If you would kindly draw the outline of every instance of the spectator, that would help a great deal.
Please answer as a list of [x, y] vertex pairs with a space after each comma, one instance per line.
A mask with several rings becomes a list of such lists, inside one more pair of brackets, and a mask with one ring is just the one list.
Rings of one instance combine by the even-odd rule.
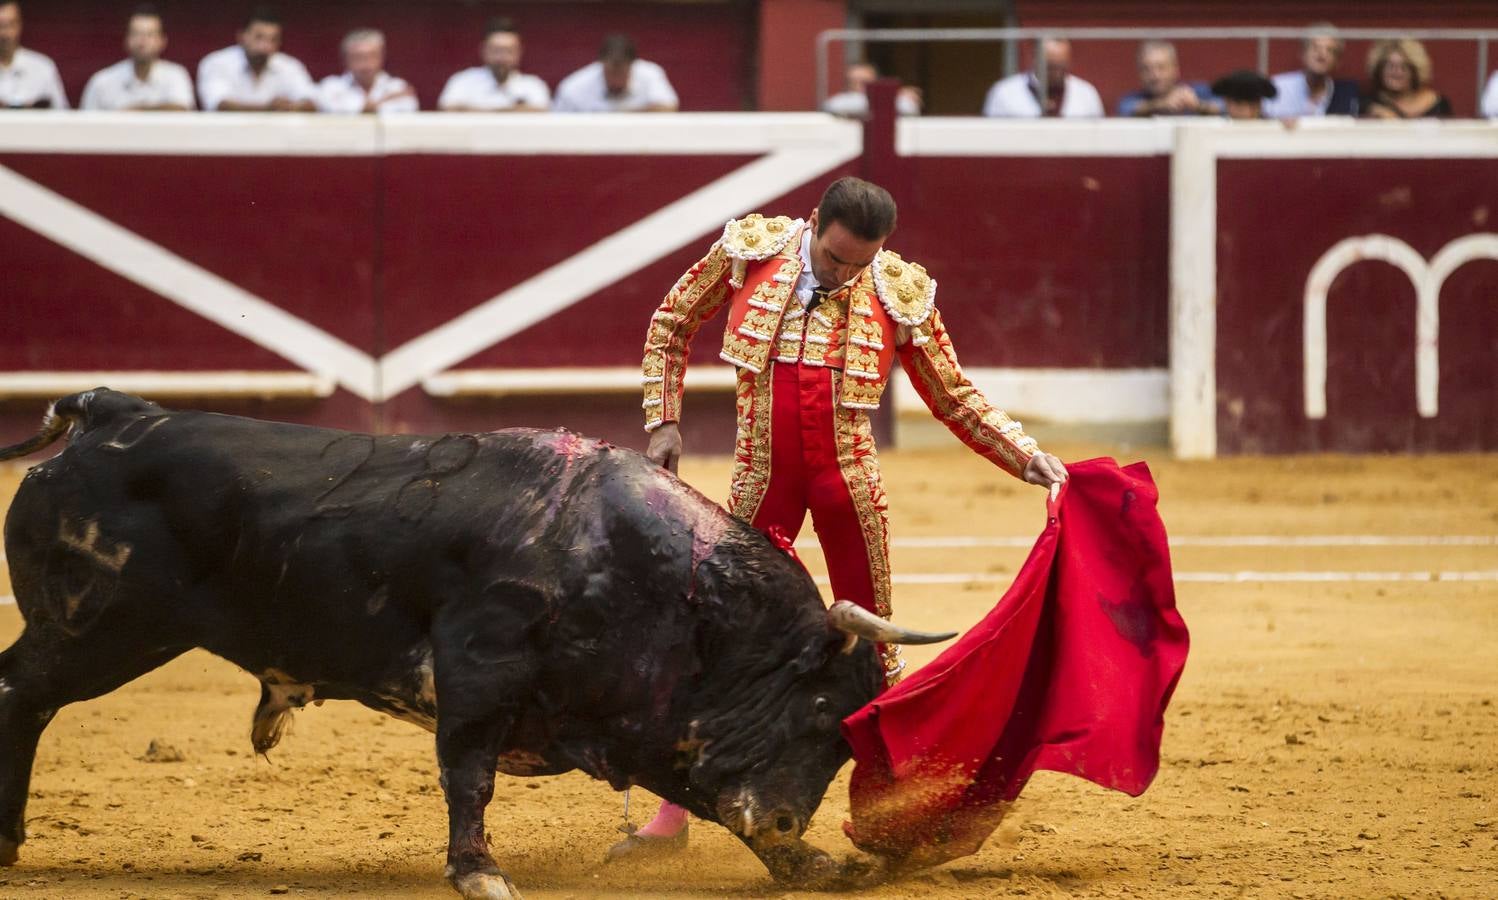
[[[823, 107], [826, 112], [849, 118], [866, 118], [870, 109], [866, 91], [868, 86], [879, 77], [877, 70], [872, 64], [866, 62], [849, 65], [845, 74], [846, 90], [828, 98]], [[896, 107], [898, 115], [915, 116], [921, 113], [922, 101], [920, 90], [910, 86], [901, 86], [896, 95]]]
[[1481, 100], [1481, 113], [1489, 119], [1498, 119], [1498, 71], [1495, 71], [1489, 78]]
[[1264, 115], [1270, 118], [1291, 118], [1336, 115], [1356, 116], [1359, 111], [1358, 87], [1354, 80], [1335, 80], [1333, 76], [1346, 46], [1330, 23], [1316, 23], [1310, 27], [1311, 33], [1302, 42], [1302, 70], [1275, 75], [1272, 79], [1278, 93], [1277, 97], [1265, 102]]
[[490, 111], [497, 112], [546, 110], [551, 104], [550, 90], [541, 78], [519, 72], [523, 49], [520, 33], [508, 19], [494, 19], [487, 26], [480, 48], [482, 65], [462, 70], [448, 80], [439, 98], [438, 107], [446, 111]]
[[1071, 73], [1071, 41], [1060, 39], [1047, 39], [1043, 44], [1047, 81], [1043, 108], [1038, 77], [1034, 72], [1016, 74], [1000, 80], [992, 86], [985, 101], [983, 115], [991, 117], [1032, 117], [1095, 118], [1104, 116], [1104, 108], [1096, 87]]
[[128, 20], [124, 44], [128, 58], [95, 73], [86, 84], [79, 108], [86, 110], [187, 110], [194, 108], [194, 95], [191, 77], [183, 66], [160, 58], [167, 44], [162, 18], [154, 6], [142, 5], [133, 11]]
[[1368, 64], [1372, 90], [1362, 103], [1363, 116], [1382, 119], [1445, 118], [1453, 114], [1448, 98], [1431, 88], [1432, 68], [1429, 56], [1420, 42], [1410, 39], [1376, 41], [1370, 49]]
[[326, 77], [319, 83], [317, 102], [318, 108], [323, 112], [348, 114], [413, 112], [420, 108], [414, 88], [405, 81], [384, 71], [386, 41], [382, 32], [372, 29], [357, 29], [347, 34], [341, 44], [341, 53], [346, 69], [345, 74]]
[[1250, 70], [1238, 70], [1220, 78], [1211, 85], [1212, 92], [1224, 101], [1228, 118], [1235, 120], [1252, 120], [1263, 119], [1263, 101], [1277, 97], [1277, 90], [1274, 84], [1258, 72]]
[[302, 63], [279, 51], [282, 40], [282, 24], [277, 14], [261, 6], [251, 13], [239, 35], [238, 44], [208, 54], [198, 66], [198, 94], [203, 109], [209, 111], [315, 111], [316, 88]]
[[22, 21], [20, 4], [14, 0], [0, 0], [0, 107], [8, 108], [53, 109], [68, 109], [69, 105], [56, 66], [50, 58], [40, 53], [21, 47]]
[[1168, 41], [1152, 40], [1141, 43], [1136, 59], [1142, 89], [1123, 96], [1118, 107], [1118, 115], [1123, 117], [1170, 116], [1217, 114], [1222, 113], [1222, 103], [1212, 96], [1209, 86], [1203, 83], [1181, 81], [1177, 49]]
[[558, 86], [554, 110], [565, 112], [674, 111], [679, 107], [678, 98], [664, 70], [658, 64], [637, 58], [635, 45], [627, 36], [615, 34], [606, 38], [601, 47], [598, 60], [566, 77]]

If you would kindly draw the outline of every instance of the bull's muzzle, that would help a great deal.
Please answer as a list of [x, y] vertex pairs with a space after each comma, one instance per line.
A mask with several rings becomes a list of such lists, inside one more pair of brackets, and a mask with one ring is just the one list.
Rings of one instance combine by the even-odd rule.
[[779, 843], [799, 840], [809, 822], [797, 810], [785, 805], [766, 807], [750, 788], [743, 788], [737, 791], [724, 792], [716, 806], [720, 820], [725, 826], [753, 846], [769, 846]]
[[737, 791], [727, 791], [720, 797], [717, 810], [721, 822], [743, 840], [764, 864], [775, 879], [782, 883], [808, 889], [828, 888], [836, 885], [841, 877], [840, 865], [823, 851], [801, 839], [810, 819], [787, 805], [765, 805], [751, 789], [744, 788]]

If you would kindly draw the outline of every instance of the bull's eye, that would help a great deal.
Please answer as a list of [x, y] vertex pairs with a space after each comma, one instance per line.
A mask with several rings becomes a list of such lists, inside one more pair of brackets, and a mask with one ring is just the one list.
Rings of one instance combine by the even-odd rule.
[[816, 714], [821, 715], [829, 713], [831, 708], [830, 700], [824, 696], [817, 696], [814, 702], [814, 710]]

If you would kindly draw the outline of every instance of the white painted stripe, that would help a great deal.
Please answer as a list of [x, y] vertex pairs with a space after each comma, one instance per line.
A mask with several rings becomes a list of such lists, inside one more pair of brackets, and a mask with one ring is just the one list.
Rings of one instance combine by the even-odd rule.
[[[641, 392], [643, 386], [640, 366], [627, 367], [608, 367], [492, 369], [458, 369], [427, 377], [420, 384], [430, 396], [483, 396]], [[702, 364], [687, 368], [684, 386], [689, 390], [733, 390], [737, 382], [737, 373], [733, 366]]]
[[[384, 153], [665, 155], [758, 153], [824, 144], [831, 133], [858, 133], [860, 125], [820, 113], [666, 113], [623, 117], [611, 114], [530, 116], [519, 122], [486, 114], [428, 113], [384, 117], [313, 114], [201, 113], [150, 113], [75, 111], [67, 113], [15, 111], [7, 114], [0, 135], [0, 152], [220, 156], [370, 156]], [[1221, 157], [1276, 158], [1480, 158], [1498, 156], [1497, 126], [1488, 123], [1440, 121], [1377, 122], [1302, 118], [1290, 129], [1277, 122], [1251, 123], [1190, 119], [1060, 121], [983, 119], [976, 117], [921, 117], [897, 123], [896, 147], [900, 155], [1000, 157], [1030, 156], [1136, 157], [1170, 154], [1182, 129], [1214, 130]]]
[[[1173, 579], [1179, 583], [1221, 583], [1225, 584], [1286, 583], [1492, 582], [1498, 581], [1498, 570], [1456, 571], [1287, 571], [1283, 572], [1245, 570], [1241, 571], [1190, 571], [1174, 572]], [[934, 586], [1003, 583], [1011, 583], [1016, 573], [916, 573], [892, 575], [893, 584]], [[830, 579], [818, 575], [814, 580], [820, 585], [830, 585]]]
[[519, 119], [483, 113], [442, 113], [425, 115], [380, 117], [382, 148], [386, 154], [435, 153], [474, 155], [756, 155], [791, 149], [812, 149], [842, 143], [861, 144], [861, 125], [821, 113], [686, 113], [625, 116], [599, 114], [526, 116]]
[[382, 384], [385, 397], [390, 397], [563, 310], [704, 235], [721, 228], [724, 221], [774, 199], [857, 156], [861, 149], [854, 133], [851, 139], [833, 146], [775, 151], [657, 210], [644, 218], [481, 304], [449, 322], [397, 348], [382, 360]]
[[[1173, 547], [1407, 547], [1498, 546], [1498, 535], [1351, 535], [1192, 535], [1171, 537], [1168, 542]], [[996, 536], [956, 535], [894, 538], [890, 541], [894, 548], [927, 549], [1006, 548], [1029, 548], [1037, 541], [1035, 536]], [[800, 538], [795, 545], [798, 550], [821, 550], [816, 538]]]
[[1498, 581], [1498, 570], [1460, 571], [1283, 571], [1250, 571], [1227, 572], [1181, 572], [1175, 574], [1175, 581], [1205, 583], [1335, 583], [1360, 582], [1481, 582]]
[[1327, 547], [1498, 546], [1498, 536], [1492, 535], [1223, 535], [1219, 536], [1188, 536], [1169, 539], [1172, 546], [1226, 547]]
[[332, 116], [320, 114], [279, 114], [273, 117], [258, 113], [153, 112], [149, 113], [76, 111], [68, 112], [17, 112], [7, 114], [4, 128], [0, 130], [0, 152], [17, 153], [197, 156], [370, 156], [379, 152], [380, 116]]
[[[1016, 368], [963, 366], [963, 372], [982, 393], [1011, 416], [1028, 419], [1032, 417], [1050, 423], [1118, 423], [1163, 422], [1169, 414], [1169, 371], [1163, 368], [1103, 369]], [[894, 395], [895, 408], [901, 412], [921, 412], [926, 408], [904, 371], [900, 368]]]
[[375, 399], [378, 393], [374, 360], [359, 350], [262, 299], [7, 168], [0, 165], [0, 214], [258, 345], [311, 372], [331, 377], [362, 398]]
[[1022, 121], [974, 118], [922, 117], [916, 119], [902, 118], [896, 126], [896, 152], [903, 156], [962, 157], [1134, 157], [1167, 155], [1174, 147], [1174, 126], [1169, 120], [1130, 121], [1108, 120], [1080, 121]]
[[102, 386], [147, 397], [329, 397], [335, 388], [332, 377], [301, 372], [257, 371], [213, 371], [199, 372], [177, 371], [83, 371], [57, 372], [26, 371], [0, 373], [0, 398], [32, 398], [51, 399], [70, 393]]
[[1364, 158], [1385, 159], [1498, 158], [1498, 123], [1466, 121], [1415, 120], [1390, 122], [1329, 118], [1320, 120], [1302, 119], [1289, 126], [1279, 122], [1240, 122], [1192, 120], [1176, 126], [1183, 130], [1212, 130], [1212, 154], [1217, 158]]

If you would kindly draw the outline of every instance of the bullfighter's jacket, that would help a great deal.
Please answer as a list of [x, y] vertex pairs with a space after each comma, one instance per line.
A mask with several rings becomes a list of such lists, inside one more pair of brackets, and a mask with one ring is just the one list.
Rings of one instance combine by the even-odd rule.
[[768, 427], [768, 414], [754, 415], [756, 398], [767, 395], [767, 373], [774, 362], [833, 367], [838, 371], [837, 405], [858, 423], [848, 431], [868, 433], [866, 410], [879, 408], [897, 354], [915, 389], [938, 420], [975, 451], [1018, 478], [1037, 449], [1036, 442], [1022, 431], [1022, 426], [988, 402], [963, 374], [935, 303], [937, 283], [922, 266], [883, 249], [856, 283], [838, 289], [808, 315], [794, 297], [794, 287], [803, 266], [799, 251], [804, 221], [755, 214], [729, 223], [704, 258], [682, 276], [653, 315], [646, 339], [643, 367], [646, 429], [680, 419], [689, 342], [700, 326], [727, 303], [730, 309], [720, 357], [739, 369], [739, 436], [742, 444], [758, 418]]

